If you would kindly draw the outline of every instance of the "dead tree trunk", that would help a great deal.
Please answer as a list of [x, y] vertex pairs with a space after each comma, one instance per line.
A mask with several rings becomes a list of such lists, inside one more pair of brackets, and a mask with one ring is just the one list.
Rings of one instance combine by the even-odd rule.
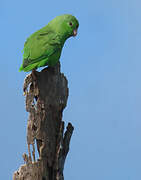
[[[66, 78], [64, 74], [60, 73], [60, 62], [54, 67], [49, 67], [44, 69], [40, 72], [33, 71], [31, 74], [26, 77], [24, 84], [24, 91], [26, 95], [26, 109], [29, 113], [29, 117], [27, 127], [27, 133], [28, 155], [23, 153], [23, 158], [26, 164], [22, 165], [19, 170], [15, 172], [13, 176], [13, 180], [64, 180], [63, 173], [64, 165], [67, 154], [69, 150], [69, 145], [72, 133], [73, 133], [73, 127], [70, 122], [67, 127], [65, 134], [64, 131], [64, 123], [62, 120], [62, 114], [65, 107], [66, 107], [68, 95], [68, 83]], [[36, 141], [39, 157], [36, 161], [35, 154], [35, 140]], [[32, 148], [32, 154], [30, 151], [30, 145]], [[28, 92], [27, 90], [28, 86], [30, 86]]]

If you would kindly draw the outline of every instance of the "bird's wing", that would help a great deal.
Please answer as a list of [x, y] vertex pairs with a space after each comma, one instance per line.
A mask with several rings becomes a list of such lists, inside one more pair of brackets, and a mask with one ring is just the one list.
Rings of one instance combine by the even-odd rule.
[[23, 68], [29, 65], [37, 62], [52, 55], [53, 54], [58, 50], [61, 49], [61, 44], [58, 36], [53, 32], [52, 31], [42, 32], [39, 31], [30, 36], [25, 43], [24, 47], [23, 62]]

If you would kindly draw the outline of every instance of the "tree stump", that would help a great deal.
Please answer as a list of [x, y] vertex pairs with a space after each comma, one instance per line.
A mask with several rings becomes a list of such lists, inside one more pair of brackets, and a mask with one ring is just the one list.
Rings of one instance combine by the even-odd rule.
[[[24, 85], [24, 92], [26, 96], [26, 111], [29, 112], [29, 117], [27, 125], [27, 135], [28, 155], [24, 153], [23, 157], [25, 164], [20, 167], [18, 171], [14, 172], [13, 180], [64, 180], [63, 172], [65, 160], [68, 152], [71, 136], [73, 132], [73, 127], [70, 122], [67, 127], [65, 134], [64, 131], [64, 122], [62, 121], [62, 117], [63, 111], [66, 106], [68, 97], [68, 83], [66, 77], [60, 71], [60, 62], [54, 67], [48, 67], [44, 69], [40, 72], [34, 71], [29, 75], [25, 78]], [[37, 144], [37, 148], [39, 156], [38, 161], [35, 156], [35, 143]], [[32, 146], [32, 154], [30, 149]]]

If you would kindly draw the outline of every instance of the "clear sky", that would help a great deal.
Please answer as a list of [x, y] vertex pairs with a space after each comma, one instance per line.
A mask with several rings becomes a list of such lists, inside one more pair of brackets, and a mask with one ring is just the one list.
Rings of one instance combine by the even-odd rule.
[[58, 1], [36, 0], [1, 0], [0, 3], [0, 51], [0, 90], [1, 94], [0, 107], [0, 115], [1, 119], [0, 132], [1, 145], [0, 152], [1, 169], [0, 176], [0, 180], [10, 180], [14, 171], [23, 163], [22, 154], [27, 151], [26, 140], [26, 127], [28, 114], [25, 111], [25, 107], [24, 98], [22, 94], [22, 86], [26, 73], [22, 72], [17, 72], [22, 61], [22, 51], [25, 40], [31, 34], [45, 25], [57, 15], [68, 13], [75, 15], [78, 19], [80, 23], [78, 35], [76, 38], [70, 38], [64, 46], [61, 58], [62, 72], [68, 77], [70, 94], [68, 101], [68, 105], [64, 112], [63, 119], [67, 122], [71, 121], [75, 128], [71, 143], [70, 150], [65, 166], [65, 180], [72, 180], [140, 180], [141, 178], [141, 9], [141, 2], [137, 0], [73, 0], [69, 1], [63, 0]]

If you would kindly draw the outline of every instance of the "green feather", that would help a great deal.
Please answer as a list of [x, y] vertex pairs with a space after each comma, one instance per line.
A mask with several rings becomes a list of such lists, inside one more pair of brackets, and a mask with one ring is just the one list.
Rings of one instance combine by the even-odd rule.
[[24, 45], [24, 47], [23, 52], [24, 50], [23, 58], [23, 62], [19, 70], [19, 71], [23, 71], [27, 72], [37, 68], [42, 67], [47, 65], [50, 66], [54, 66], [59, 60], [63, 46], [65, 42], [69, 37], [73, 36], [74, 30], [77, 30], [79, 24], [77, 20], [74, 16], [70, 15], [61, 15], [63, 16], [58, 16], [52, 20], [49, 24], [31, 35], [27, 40]]

